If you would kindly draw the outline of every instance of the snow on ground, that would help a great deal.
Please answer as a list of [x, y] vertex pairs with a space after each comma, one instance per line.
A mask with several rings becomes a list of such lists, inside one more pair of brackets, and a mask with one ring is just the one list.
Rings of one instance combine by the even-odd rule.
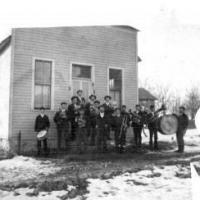
[[[132, 156], [128, 162], [135, 163], [139, 162], [143, 163], [141, 169], [134, 173], [132, 172], [127, 172], [117, 176], [107, 176], [107, 178], [88, 178], [87, 180], [89, 183], [87, 187], [88, 193], [84, 194], [84, 196], [78, 196], [73, 200], [80, 200], [84, 199], [91, 200], [133, 200], [131, 199], [138, 200], [184, 200], [184, 199], [191, 200], [191, 191], [192, 187], [190, 175], [190, 168], [189, 163], [191, 158], [195, 160], [194, 164], [200, 168], [200, 134], [195, 130], [188, 130], [185, 137], [186, 151], [186, 156], [171, 152], [175, 149], [163, 149], [159, 152], [149, 152], [140, 155], [144, 158], [146, 154], [158, 155], [158, 157], [151, 157], [156, 160], [150, 161], [150, 167], [149, 165], [149, 161], [141, 160], [137, 160], [138, 153]], [[74, 165], [73, 162], [69, 163], [64, 161], [58, 162], [62, 159], [45, 159], [38, 159], [21, 156], [15, 156], [17, 157], [0, 161], [0, 184], [7, 183], [14, 181], [16, 182], [30, 179], [39, 180], [41, 176], [47, 176], [53, 174], [57, 176], [57, 172], [59, 172], [70, 165]], [[46, 192], [41, 192], [37, 195], [28, 195], [33, 193], [34, 188], [16, 188], [11, 191], [0, 190], [0, 200], [37, 200], [35, 199], [43, 200], [50, 200], [67, 199], [60, 196], [67, 195], [70, 187], [65, 190]], [[159, 140], [169, 145], [169, 142], [175, 144], [175, 135], [170, 136], [166, 136], [159, 134]], [[113, 161], [113, 171], [117, 165], [117, 167], [121, 166], [122, 171], [125, 164], [123, 161]], [[168, 159], [188, 161], [181, 163], [172, 163], [169, 165], [162, 164], [170, 160]], [[98, 161], [90, 161], [95, 164], [89, 169], [91, 171], [97, 169], [97, 167], [102, 168]], [[62, 176], [66, 178], [69, 171], [68, 170], [64, 170]], [[161, 155], [165, 162], [156, 162], [160, 159], [159, 155]], [[143, 142], [148, 143], [148, 138], [144, 138]], [[76, 162], [77, 167], [82, 163]]]
[[30, 179], [39, 178], [40, 175], [47, 175], [52, 174], [60, 170], [61, 168], [57, 166], [50, 161], [48, 160], [44, 161], [33, 158], [21, 156], [16, 156], [15, 158], [2, 160], [0, 162], [0, 184], [4, 182], [8, 182], [24, 180]]
[[182, 178], [176, 177], [176, 173], [178, 173], [180, 169], [176, 166], [170, 167], [164, 167], [163, 169], [155, 168], [152, 170], [144, 170], [137, 173], [126, 173], [108, 180], [93, 179], [89, 179], [90, 184], [88, 188], [89, 192], [86, 196], [88, 200], [94, 200], [92, 199], [99, 200], [130, 200], [134, 199], [135, 200], [161, 200], [159, 199], [166, 200], [181, 200], [185, 199], [190, 200], [191, 198], [190, 188], [191, 182], [190, 178]]

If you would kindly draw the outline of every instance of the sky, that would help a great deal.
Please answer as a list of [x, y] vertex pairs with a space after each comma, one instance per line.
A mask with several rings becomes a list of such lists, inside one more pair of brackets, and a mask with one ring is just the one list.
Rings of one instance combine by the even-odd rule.
[[200, 58], [199, 54], [200, 50], [200, 14], [199, 10], [200, 4], [197, 0], [150, 0], [140, 0], [136, 1], [132, 0], [42, 0], [20, 0], [16, 1], [7, 0], [1, 2], [2, 7], [0, 14], [0, 40], [4, 39], [10, 32], [11, 28], [22, 27], [36, 27], [90, 25], [130, 25], [140, 30], [138, 34], [138, 53], [142, 60], [139, 64], [139, 78], [142, 82], [146, 81], [149, 84], [159, 84], [168, 86], [182, 95], [189, 89], [200, 84]]

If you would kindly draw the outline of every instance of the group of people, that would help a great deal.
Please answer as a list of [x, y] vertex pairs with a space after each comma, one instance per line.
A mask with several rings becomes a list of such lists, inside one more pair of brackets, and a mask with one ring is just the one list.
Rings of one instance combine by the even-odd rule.
[[[157, 123], [156, 124], [157, 113], [153, 104], [151, 105], [147, 113], [139, 104], [135, 106], [135, 111], [127, 110], [126, 106], [124, 105], [120, 108], [112, 106], [111, 98], [108, 94], [104, 98], [105, 103], [101, 104], [94, 94], [90, 95], [88, 103], [85, 101], [82, 90], [78, 90], [76, 96], [71, 97], [71, 104], [68, 105], [66, 102], [62, 102], [59, 111], [55, 113], [54, 119], [57, 129], [57, 147], [58, 153], [62, 148], [63, 143], [66, 150], [70, 147], [69, 143], [75, 140], [77, 145], [77, 149], [80, 154], [87, 150], [88, 145], [95, 146], [98, 152], [107, 152], [107, 141], [111, 139], [111, 131], [115, 132], [114, 133], [115, 148], [118, 153], [123, 153], [125, 149], [127, 128], [132, 126], [134, 135], [134, 141], [136, 150], [141, 148], [142, 144], [142, 133], [144, 124], [148, 126], [149, 132], [149, 146], [151, 150], [158, 150]], [[37, 133], [45, 129], [47, 133], [50, 126], [49, 117], [45, 114], [45, 110], [42, 106], [40, 112], [35, 121], [35, 130]], [[38, 154], [41, 154], [42, 144], [43, 143], [45, 153], [48, 154], [47, 136], [41, 140], [37, 139]], [[183, 151], [183, 137], [177, 137], [180, 144], [180, 151]]]

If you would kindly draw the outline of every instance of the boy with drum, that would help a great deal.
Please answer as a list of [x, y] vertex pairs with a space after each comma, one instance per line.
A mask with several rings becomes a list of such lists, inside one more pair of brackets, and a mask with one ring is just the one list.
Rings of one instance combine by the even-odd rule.
[[[48, 155], [48, 151], [47, 138], [47, 133], [50, 126], [49, 118], [48, 117], [45, 113], [45, 109], [46, 108], [42, 107], [40, 109], [40, 114], [36, 117], [35, 124], [35, 131], [37, 134], [37, 141], [38, 155], [42, 154], [41, 153], [42, 148], [42, 144], [43, 142], [43, 146], [45, 154], [46, 155]], [[43, 136], [42, 135], [42, 134], [40, 134], [43, 130], [44, 135], [43, 133]], [[42, 137], [38, 137], [41, 135], [42, 136]]]

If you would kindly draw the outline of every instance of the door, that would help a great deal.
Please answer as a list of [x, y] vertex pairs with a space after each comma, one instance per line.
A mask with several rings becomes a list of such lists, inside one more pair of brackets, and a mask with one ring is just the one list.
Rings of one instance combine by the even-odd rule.
[[83, 95], [87, 101], [89, 96], [93, 92], [92, 85], [92, 67], [87, 65], [73, 64], [72, 67], [72, 87], [73, 95], [75, 95], [77, 94], [77, 90], [81, 89], [82, 91], [83, 89]]
[[113, 101], [116, 102], [119, 107], [121, 107], [122, 101], [122, 70], [120, 69], [111, 69], [110, 67], [109, 72], [109, 93], [112, 98]]

